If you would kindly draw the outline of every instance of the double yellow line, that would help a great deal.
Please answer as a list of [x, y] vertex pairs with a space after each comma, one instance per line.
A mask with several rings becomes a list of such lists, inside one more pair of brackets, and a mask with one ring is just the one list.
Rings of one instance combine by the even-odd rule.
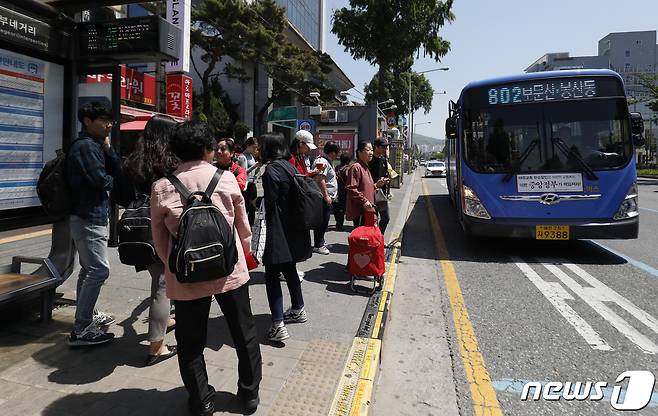
[[491, 382], [491, 378], [485, 366], [484, 359], [479, 347], [473, 326], [469, 318], [468, 312], [453, 263], [449, 260], [449, 252], [437, 218], [432, 206], [427, 186], [423, 178], [422, 186], [432, 230], [435, 236], [436, 249], [438, 253], [452, 311], [454, 324], [460, 352], [471, 394], [475, 415], [489, 415], [494, 416], [503, 414], [494, 389]]

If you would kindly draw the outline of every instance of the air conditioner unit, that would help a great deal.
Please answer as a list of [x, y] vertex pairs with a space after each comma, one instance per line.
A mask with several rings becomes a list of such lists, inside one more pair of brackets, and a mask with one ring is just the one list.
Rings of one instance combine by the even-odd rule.
[[338, 114], [337, 110], [327, 110], [321, 112], [321, 121], [327, 123], [334, 123], [338, 122]]
[[321, 106], [309, 106], [309, 116], [320, 116], [322, 111], [322, 110]]

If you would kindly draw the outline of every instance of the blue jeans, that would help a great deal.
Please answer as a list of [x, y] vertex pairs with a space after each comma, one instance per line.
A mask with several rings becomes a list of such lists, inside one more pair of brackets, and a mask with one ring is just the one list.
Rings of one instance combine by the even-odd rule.
[[83, 218], [72, 215], [70, 219], [71, 235], [79, 255], [79, 260], [81, 268], [77, 284], [77, 294], [74, 332], [78, 334], [88, 326], [92, 321], [94, 308], [100, 292], [101, 287], [109, 275], [109, 263], [107, 253], [107, 226], [94, 224]]
[[285, 277], [289, 292], [293, 309], [302, 309], [304, 306], [301, 284], [296, 267], [296, 263], [292, 262], [273, 265], [265, 265], [265, 277], [266, 291], [273, 322], [283, 321], [283, 296], [279, 276], [281, 273]]

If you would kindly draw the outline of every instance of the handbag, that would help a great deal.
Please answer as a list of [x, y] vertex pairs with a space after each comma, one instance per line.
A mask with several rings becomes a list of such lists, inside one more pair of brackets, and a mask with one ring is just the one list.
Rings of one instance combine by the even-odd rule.
[[386, 210], [388, 207], [388, 198], [384, 192], [381, 188], [378, 188], [375, 193], [375, 205], [377, 206], [378, 210]]
[[258, 262], [261, 263], [265, 251], [266, 235], [265, 206], [265, 202], [262, 198], [259, 207], [255, 213], [254, 222], [252, 229], [251, 251]]

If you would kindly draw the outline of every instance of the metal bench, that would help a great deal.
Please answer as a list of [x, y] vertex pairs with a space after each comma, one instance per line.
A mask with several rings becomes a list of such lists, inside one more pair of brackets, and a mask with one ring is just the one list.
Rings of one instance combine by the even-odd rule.
[[[62, 283], [62, 278], [57, 270], [49, 259], [30, 257], [16, 256], [12, 258], [11, 270], [10, 273], [0, 274], [0, 305], [17, 302], [29, 299], [32, 294], [39, 293], [41, 304], [41, 321], [49, 323], [52, 319], [52, 312], [55, 293], [55, 288]], [[21, 264], [25, 263], [41, 265], [38, 271], [39, 274], [21, 274]]]

